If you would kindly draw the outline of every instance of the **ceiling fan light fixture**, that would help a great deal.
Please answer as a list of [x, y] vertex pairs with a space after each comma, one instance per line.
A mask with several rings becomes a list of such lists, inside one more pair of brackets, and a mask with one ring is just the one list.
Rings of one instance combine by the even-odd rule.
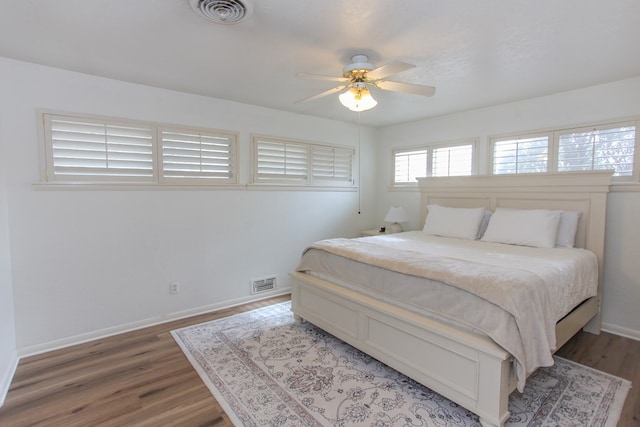
[[372, 96], [368, 88], [352, 87], [338, 96], [342, 105], [351, 110], [357, 112], [369, 110], [373, 108], [377, 105], [377, 101]]

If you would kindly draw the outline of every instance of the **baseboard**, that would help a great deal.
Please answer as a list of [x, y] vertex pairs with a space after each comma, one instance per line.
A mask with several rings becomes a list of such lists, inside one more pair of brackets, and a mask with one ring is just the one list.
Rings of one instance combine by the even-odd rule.
[[237, 306], [291, 293], [291, 288], [283, 288], [269, 292], [261, 293], [259, 296], [253, 295], [224, 302], [195, 308], [139, 321], [94, 331], [24, 348], [17, 350], [20, 358], [31, 356], [99, 339], [148, 327], [181, 319]]
[[18, 353], [14, 351], [11, 359], [5, 371], [0, 378], [0, 407], [2, 407], [5, 401], [7, 395], [19, 362]]
[[602, 325], [602, 330], [606, 332], [621, 336], [640, 341], [640, 331], [622, 327], [614, 324], [604, 323]]

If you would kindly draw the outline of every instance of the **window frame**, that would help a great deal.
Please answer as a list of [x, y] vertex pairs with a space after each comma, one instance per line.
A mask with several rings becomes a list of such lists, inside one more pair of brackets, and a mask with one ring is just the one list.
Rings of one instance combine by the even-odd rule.
[[[471, 165], [470, 175], [477, 175], [477, 161], [478, 155], [477, 151], [478, 143], [478, 138], [465, 139], [440, 143], [415, 145], [415, 146], [394, 147], [391, 151], [391, 188], [413, 188], [418, 186], [418, 181], [412, 182], [396, 181], [396, 156], [400, 154], [413, 152], [426, 151], [426, 176], [437, 176], [433, 174], [434, 151], [438, 149], [467, 146], [471, 146]], [[456, 175], [445, 175], [448, 176], [458, 176]], [[439, 176], [445, 177], [443, 174]]]
[[[191, 127], [163, 125], [157, 127], [159, 183], [182, 184], [211, 186], [220, 185], [238, 184], [238, 134], [235, 132]], [[165, 172], [165, 156], [164, 151], [165, 147], [163, 135], [164, 130], [175, 134], [180, 133], [186, 134], [187, 133], [197, 134], [212, 138], [219, 138], [228, 141], [228, 147], [230, 154], [230, 160], [228, 164], [230, 176], [226, 178], [214, 177], [204, 173], [202, 176], [186, 177], [167, 176]]]
[[[42, 112], [39, 116], [43, 131], [44, 161], [44, 169], [43, 177], [46, 182], [60, 184], [72, 183], [93, 184], [113, 184], [117, 185], [132, 184], [151, 184], [157, 181], [158, 177], [157, 164], [157, 158], [155, 148], [155, 134], [152, 123], [138, 121], [132, 121], [112, 118], [106, 119], [100, 117]], [[149, 130], [151, 145], [151, 175], [144, 177], [122, 177], [105, 174], [97, 174], [57, 175], [56, 171], [53, 122], [75, 122], [80, 125], [128, 128], [145, 128]]]
[[[252, 164], [251, 169], [251, 185], [257, 188], [266, 188], [273, 186], [280, 188], [284, 187], [303, 188], [356, 189], [355, 175], [356, 171], [356, 148], [349, 146], [305, 141], [265, 135], [252, 134], [251, 139]], [[276, 174], [272, 177], [260, 176], [260, 159], [259, 146], [261, 142], [268, 144], [300, 147], [306, 149], [306, 159], [304, 165], [306, 174], [292, 174], [290, 179], [285, 175]], [[331, 178], [322, 177], [315, 174], [316, 168], [319, 164], [315, 163], [314, 156], [314, 149], [331, 150], [337, 150], [350, 153], [349, 179]]]
[[[616, 129], [626, 127], [635, 127], [635, 133], [634, 150], [632, 166], [632, 170], [630, 175], [612, 176], [612, 182], [619, 183], [636, 183], [640, 182], [640, 139], [638, 135], [640, 124], [640, 119], [636, 120], [630, 120], [610, 122], [592, 125], [573, 127], [556, 131], [554, 133], [554, 139], [556, 158], [554, 165], [556, 173], [558, 171], [560, 154], [559, 155], [560, 143], [560, 137], [567, 134], [599, 130]], [[607, 170], [605, 169], [591, 168], [587, 170]]]
[[[225, 187], [234, 188], [238, 186], [238, 133], [233, 131], [152, 122], [105, 116], [44, 110], [38, 110], [38, 117], [41, 153], [41, 180], [37, 185], [42, 188], [83, 188], [108, 189], [125, 187], [130, 188], [138, 187], [143, 188], [165, 188], [188, 187], [217, 189]], [[151, 140], [152, 175], [146, 179], [126, 178], [121, 179], [106, 175], [78, 175], [72, 178], [66, 178], [55, 173], [54, 149], [50, 124], [52, 118], [82, 123], [112, 126], [137, 127], [143, 127], [151, 131]], [[232, 147], [232, 178], [219, 180], [202, 177], [170, 177], [164, 176], [163, 161], [163, 152], [162, 129], [169, 130], [176, 130], [213, 135], [221, 135], [230, 138]]]
[[[564, 128], [541, 131], [534, 131], [492, 136], [488, 137], [488, 168], [487, 173], [491, 175], [501, 175], [494, 173], [494, 148], [496, 142], [513, 139], [522, 139], [533, 138], [544, 136], [548, 136], [548, 147], [547, 172], [521, 172], [524, 173], [558, 173], [560, 152], [559, 154], [559, 143], [561, 135], [599, 130], [613, 129], [627, 127], [635, 127], [635, 136], [633, 169], [631, 175], [623, 176], [612, 176], [612, 183], [616, 184], [633, 183], [640, 183], [640, 139], [638, 132], [640, 125], [640, 118], [632, 118], [630, 119], [621, 119], [584, 125], [572, 126]], [[560, 173], [571, 172], [571, 170], [560, 172]], [[600, 169], [588, 169], [591, 170], [602, 170]]]
[[495, 148], [496, 144], [501, 142], [519, 140], [534, 139], [546, 137], [547, 139], [547, 158], [546, 171], [542, 172], [517, 172], [518, 164], [516, 161], [516, 170], [515, 174], [538, 173], [549, 173], [553, 171], [550, 169], [549, 164], [554, 157], [553, 146], [552, 139], [553, 141], [553, 132], [533, 132], [531, 133], [521, 133], [489, 138], [488, 151], [489, 165], [488, 170], [488, 174], [493, 175], [502, 175], [494, 173], [495, 159]]

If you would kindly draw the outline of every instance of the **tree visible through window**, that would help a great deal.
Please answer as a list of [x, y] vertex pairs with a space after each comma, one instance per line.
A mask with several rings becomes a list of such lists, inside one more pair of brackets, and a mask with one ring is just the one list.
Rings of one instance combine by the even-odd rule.
[[540, 136], [536, 137], [527, 137], [494, 141], [493, 147], [493, 174], [499, 174], [530, 173], [536, 173], [547, 172], [548, 168], [549, 139], [548, 136]]
[[614, 170], [614, 176], [631, 176], [633, 172], [636, 138], [634, 125], [622, 127], [587, 130], [560, 134], [558, 144], [558, 171], [597, 170], [603, 170], [610, 169]]
[[491, 139], [492, 155], [492, 174], [529, 173], [604, 170], [613, 170], [613, 176], [623, 180], [638, 179], [638, 171], [634, 169], [638, 163], [635, 158], [636, 140], [636, 122], [614, 123], [587, 127], [553, 131], [542, 134], [523, 135]]

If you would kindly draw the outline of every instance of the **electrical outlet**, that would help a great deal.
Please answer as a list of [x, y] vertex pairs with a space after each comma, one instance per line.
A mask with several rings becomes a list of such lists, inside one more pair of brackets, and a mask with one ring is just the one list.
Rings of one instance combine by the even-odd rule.
[[179, 282], [171, 282], [169, 285], [169, 294], [174, 295], [178, 294], [180, 290], [180, 286]]

